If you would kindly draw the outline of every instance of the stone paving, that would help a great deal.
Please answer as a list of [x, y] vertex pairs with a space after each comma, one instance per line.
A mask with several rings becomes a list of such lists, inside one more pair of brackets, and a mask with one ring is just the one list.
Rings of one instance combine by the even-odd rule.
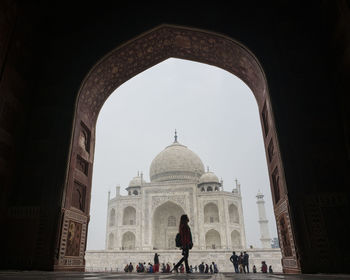
[[53, 272], [31, 271], [0, 271], [0, 279], [17, 280], [21, 279], [26, 280], [42, 279], [51, 280], [65, 280], [70, 279], [75, 280], [84, 279], [88, 280], [101, 279], [131, 280], [136, 279], [155, 280], [166, 279], [170, 280], [191, 279], [226, 280], [242, 279], [259, 280], [271, 279], [298, 280], [312, 280], [321, 279], [337, 280], [350, 279], [350, 275], [327, 275], [321, 274], [305, 275], [294, 275], [272, 274], [253, 273], [247, 274], [224, 273], [214, 274], [201, 274], [197, 273], [189, 274], [150, 274], [144, 273], [140, 274], [136, 273], [127, 273], [99, 272]]

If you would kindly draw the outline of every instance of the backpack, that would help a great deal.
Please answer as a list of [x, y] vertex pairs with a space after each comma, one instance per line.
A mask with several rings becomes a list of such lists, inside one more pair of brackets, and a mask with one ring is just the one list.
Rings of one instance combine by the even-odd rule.
[[177, 233], [176, 237], [175, 238], [175, 243], [176, 247], [181, 247], [182, 246], [181, 242], [181, 238], [180, 233]]

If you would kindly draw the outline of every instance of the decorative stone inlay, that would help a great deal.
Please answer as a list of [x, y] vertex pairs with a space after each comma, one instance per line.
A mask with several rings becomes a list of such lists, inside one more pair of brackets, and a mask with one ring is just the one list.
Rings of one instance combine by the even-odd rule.
[[152, 199], [152, 212], [159, 206], [164, 203], [170, 201], [178, 205], [184, 209], [184, 210], [187, 209], [186, 204], [187, 206], [186, 200], [186, 196], [184, 195], [179, 196], [179, 195], [172, 196], [168, 195], [170, 196], [153, 196]]
[[84, 81], [79, 94], [79, 110], [90, 114], [95, 120], [104, 102], [113, 91], [122, 84], [139, 73], [157, 64], [166, 59], [171, 57], [187, 59], [216, 66], [228, 71], [241, 78], [252, 90], [254, 94], [259, 91], [260, 95], [265, 95], [265, 81], [262, 70], [255, 57], [241, 44], [225, 36], [198, 30], [181, 27], [162, 25], [148, 32], [112, 51], [98, 62], [90, 72]]

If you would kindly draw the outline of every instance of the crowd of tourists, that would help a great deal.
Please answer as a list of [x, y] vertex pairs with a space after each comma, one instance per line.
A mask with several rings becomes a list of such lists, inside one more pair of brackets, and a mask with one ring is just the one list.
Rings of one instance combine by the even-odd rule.
[[[172, 263], [162, 263], [160, 266], [159, 262], [150, 263], [149, 261], [146, 265], [146, 262], [139, 262], [135, 267], [131, 262], [125, 265], [124, 271], [127, 272], [148, 273], [159, 273], [157, 272], [166, 273], [185, 273], [185, 266], [181, 263], [179, 267], [176, 267], [175, 263], [171, 264]], [[213, 262], [209, 264], [203, 262], [200, 264], [193, 267], [191, 264], [189, 267], [189, 271], [186, 272], [195, 273], [211, 273], [211, 274], [219, 272], [217, 264]]]
[[[188, 264], [189, 251], [193, 248], [192, 236], [190, 228], [188, 225], [189, 219], [187, 215], [183, 214], [180, 219], [179, 232], [176, 236], [175, 240], [176, 246], [182, 250], [182, 257], [176, 264], [172, 263], [172, 270], [170, 263], [162, 263], [161, 267], [160, 269], [159, 254], [155, 253], [153, 263], [149, 262], [148, 264], [141, 262], [136, 265], [136, 272], [140, 273], [144, 272], [149, 273], [157, 273], [161, 271], [163, 273], [185, 273], [183, 272], [190, 273], [196, 272], [203, 273], [218, 273], [219, 271], [217, 265], [213, 262], [209, 264], [203, 262], [197, 266], [191, 267], [193, 266]], [[238, 256], [234, 251], [230, 258], [230, 260], [233, 264], [236, 273], [249, 273], [249, 255], [245, 252], [241, 252]], [[124, 272], [134, 272], [134, 265], [130, 263], [124, 267]], [[260, 270], [263, 273], [267, 273], [267, 264], [263, 260]], [[255, 265], [252, 268], [254, 274], [258, 271]], [[273, 273], [271, 265], [268, 272]]]
[[[238, 273], [249, 273], [249, 256], [246, 252], [242, 252], [238, 255], [237, 256], [236, 252], [232, 252], [232, 254], [230, 258], [230, 260], [233, 264], [235, 272]], [[265, 261], [262, 261], [261, 265], [260, 270], [263, 273], [273, 273], [272, 266], [270, 265], [268, 269]], [[255, 265], [252, 266], [253, 273], [257, 273], [257, 269]]]

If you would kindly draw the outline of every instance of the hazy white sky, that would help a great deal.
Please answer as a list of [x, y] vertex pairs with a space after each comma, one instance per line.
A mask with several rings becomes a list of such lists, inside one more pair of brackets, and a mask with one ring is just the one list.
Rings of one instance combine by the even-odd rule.
[[204, 165], [209, 167], [218, 177], [224, 179], [224, 191], [231, 191], [236, 177], [241, 184], [242, 198], [247, 244], [256, 247], [261, 247], [256, 200], [258, 189], [265, 194], [266, 208], [271, 238], [277, 236], [272, 204], [264, 145], [256, 100], [248, 86], [235, 76], [221, 69], [204, 64], [178, 59], [169, 59], [136, 76], [122, 85], [111, 95], [102, 108], [97, 121], [95, 155], [92, 186], [91, 217], [89, 228], [87, 250], [104, 249], [107, 215], [107, 194], [111, 190], [111, 197], [115, 197], [115, 185], [121, 185], [121, 194], [126, 195], [125, 189], [132, 178], [141, 170], [144, 174], [145, 180], [149, 182], [149, 167], [155, 156], [174, 140], [174, 129], [178, 131], [178, 141], [193, 151], [201, 158]]

